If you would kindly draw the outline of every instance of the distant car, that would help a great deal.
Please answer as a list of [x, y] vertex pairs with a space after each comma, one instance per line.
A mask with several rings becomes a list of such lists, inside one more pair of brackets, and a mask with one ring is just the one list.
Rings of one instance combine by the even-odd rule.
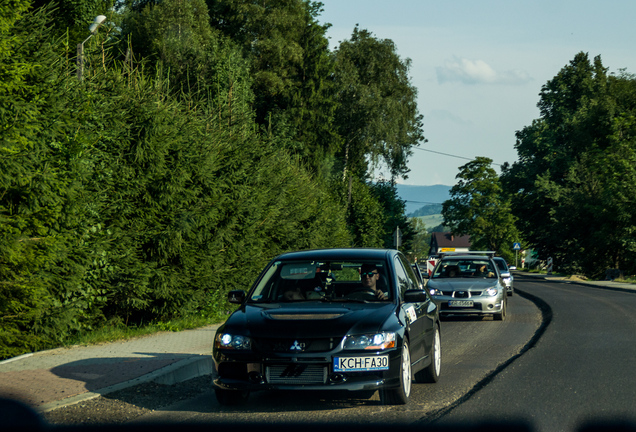
[[[246, 401], [250, 392], [262, 390], [343, 390], [368, 392], [378, 390], [382, 404], [406, 404], [409, 399], [413, 379], [417, 382], [437, 382], [441, 368], [441, 346], [439, 308], [427, 291], [423, 289], [410, 264], [400, 251], [385, 249], [326, 249], [288, 253], [278, 256], [269, 263], [249, 291], [238, 290], [228, 293], [228, 301], [241, 305], [216, 332], [212, 352], [218, 377], [212, 381], [220, 404], [234, 404]], [[370, 289], [373, 284], [382, 294]]]
[[506, 287], [496, 264], [489, 255], [480, 252], [474, 254], [464, 253], [456, 255], [444, 255], [437, 264], [427, 285], [430, 293], [440, 306], [440, 315], [465, 314], [491, 316], [496, 320], [504, 320], [507, 313], [507, 302]]
[[493, 257], [493, 261], [497, 264], [506, 287], [508, 297], [514, 295], [514, 288], [513, 284], [514, 280], [514, 277], [511, 272], [512, 268], [511, 266], [510, 268], [504, 258], [500, 257]]

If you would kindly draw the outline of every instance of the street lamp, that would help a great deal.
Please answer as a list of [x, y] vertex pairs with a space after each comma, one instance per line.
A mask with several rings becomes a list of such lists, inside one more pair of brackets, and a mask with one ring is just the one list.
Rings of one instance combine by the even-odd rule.
[[89, 26], [89, 30], [91, 34], [81, 43], [77, 45], [77, 77], [80, 82], [83, 78], [84, 62], [84, 44], [95, 34], [102, 23], [106, 20], [106, 16], [102, 15], [98, 15], [94, 20], [94, 22]]

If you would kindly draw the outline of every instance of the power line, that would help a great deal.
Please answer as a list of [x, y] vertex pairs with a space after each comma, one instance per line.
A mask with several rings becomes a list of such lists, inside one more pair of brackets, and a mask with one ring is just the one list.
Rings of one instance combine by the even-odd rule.
[[[465, 157], [450, 154], [422, 148], [418, 147], [415, 147], [416, 150], [424, 151], [442, 155], [470, 161], [474, 160], [473, 159]], [[491, 163], [494, 165], [500, 166], [502, 165], [497, 163], [493, 162]]]

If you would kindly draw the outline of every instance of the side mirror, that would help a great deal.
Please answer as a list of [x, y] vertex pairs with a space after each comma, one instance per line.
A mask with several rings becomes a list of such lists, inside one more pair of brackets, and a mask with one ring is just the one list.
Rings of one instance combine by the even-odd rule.
[[428, 300], [429, 298], [424, 290], [407, 290], [404, 295], [404, 301], [407, 303], [415, 303], [424, 302]]
[[231, 303], [237, 304], [241, 304], [245, 301], [246, 295], [245, 291], [241, 290], [233, 290], [228, 293], [228, 301]]

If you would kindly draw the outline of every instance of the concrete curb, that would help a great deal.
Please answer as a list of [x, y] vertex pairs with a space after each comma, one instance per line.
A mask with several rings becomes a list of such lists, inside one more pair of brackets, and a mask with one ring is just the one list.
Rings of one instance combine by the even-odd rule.
[[84, 393], [79, 395], [41, 405], [37, 409], [41, 412], [47, 412], [64, 407], [72, 405], [144, 383], [153, 382], [166, 385], [171, 385], [201, 376], [211, 374], [214, 369], [211, 355], [201, 355], [191, 358], [182, 360], [150, 373], [131, 380], [113, 385], [96, 391]]

